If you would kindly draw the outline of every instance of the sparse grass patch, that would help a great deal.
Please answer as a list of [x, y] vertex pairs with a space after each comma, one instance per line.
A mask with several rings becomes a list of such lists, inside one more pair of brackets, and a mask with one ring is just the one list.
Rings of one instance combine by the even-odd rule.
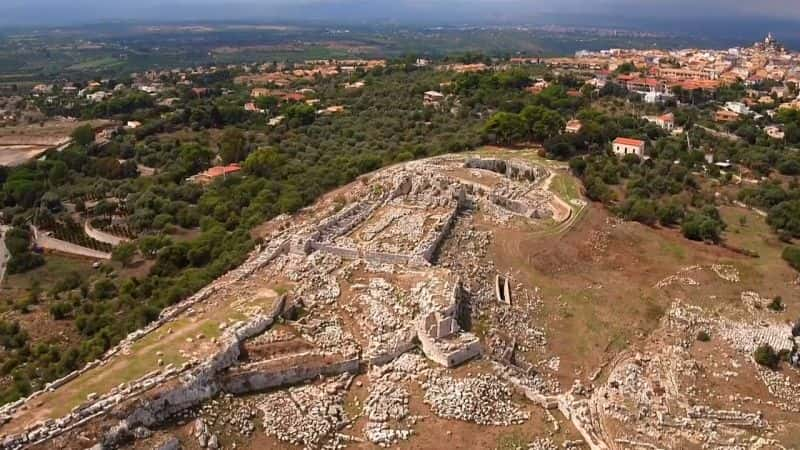
[[568, 202], [577, 199], [581, 199], [580, 189], [575, 179], [570, 176], [561, 174], [556, 174], [552, 181], [550, 188], [554, 193], [563, 199]]
[[513, 432], [500, 435], [497, 440], [497, 450], [523, 450], [527, 448], [527, 441], [524, 436], [516, 432]]
[[682, 261], [686, 259], [686, 251], [684, 247], [678, 243], [666, 240], [662, 240], [660, 243], [660, 250], [665, 253], [673, 257], [677, 260]]

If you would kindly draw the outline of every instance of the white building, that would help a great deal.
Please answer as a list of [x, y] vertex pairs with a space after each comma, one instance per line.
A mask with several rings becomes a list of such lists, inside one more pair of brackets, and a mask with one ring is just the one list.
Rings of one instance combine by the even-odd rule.
[[94, 102], [99, 102], [104, 100], [111, 95], [109, 95], [109, 94], [104, 91], [99, 91], [87, 95], [86, 97], [89, 101]]
[[644, 157], [646, 143], [640, 140], [621, 137], [616, 138], [612, 144], [614, 153], [618, 156], [623, 156], [631, 154], [635, 154], [641, 158]]
[[674, 130], [675, 121], [673, 113], [669, 113], [659, 116], [645, 116], [644, 119], [648, 121], [657, 125], [663, 129], [670, 132]]
[[424, 93], [423, 103], [427, 106], [434, 106], [439, 104], [445, 97], [445, 95], [439, 92], [435, 91], [428, 91]]
[[750, 115], [751, 111], [748, 106], [743, 103], [739, 102], [727, 102], [725, 105], [725, 109], [736, 113], [742, 115]]

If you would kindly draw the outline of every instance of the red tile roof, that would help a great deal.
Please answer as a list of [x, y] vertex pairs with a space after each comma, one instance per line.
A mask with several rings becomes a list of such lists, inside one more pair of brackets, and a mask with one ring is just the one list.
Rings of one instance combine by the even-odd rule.
[[297, 102], [302, 101], [306, 98], [303, 94], [299, 93], [287, 93], [289, 94], [284, 94], [282, 97], [284, 101], [292, 101]]
[[615, 144], [627, 145], [632, 146], [641, 146], [645, 144], [645, 142], [640, 140], [628, 138], [621, 137], [617, 137], [613, 142]]
[[202, 174], [210, 178], [214, 178], [237, 172], [241, 170], [241, 168], [239, 164], [234, 163], [227, 166], [218, 166], [210, 168]]

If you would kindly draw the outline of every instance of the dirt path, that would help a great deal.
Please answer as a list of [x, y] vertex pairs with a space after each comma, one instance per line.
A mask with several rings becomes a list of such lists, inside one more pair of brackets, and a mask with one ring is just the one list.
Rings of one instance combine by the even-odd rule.
[[8, 260], [10, 259], [10, 255], [7, 248], [5, 244], [5, 234], [9, 228], [6, 226], [0, 226], [0, 285], [2, 285], [5, 277]]

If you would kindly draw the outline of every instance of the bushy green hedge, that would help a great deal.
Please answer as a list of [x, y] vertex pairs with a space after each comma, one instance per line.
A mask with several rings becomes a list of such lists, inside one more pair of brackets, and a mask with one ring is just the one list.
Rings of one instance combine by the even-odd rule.
[[783, 250], [782, 254], [782, 258], [789, 263], [790, 266], [799, 271], [800, 271], [800, 248], [793, 246], [788, 246]]

